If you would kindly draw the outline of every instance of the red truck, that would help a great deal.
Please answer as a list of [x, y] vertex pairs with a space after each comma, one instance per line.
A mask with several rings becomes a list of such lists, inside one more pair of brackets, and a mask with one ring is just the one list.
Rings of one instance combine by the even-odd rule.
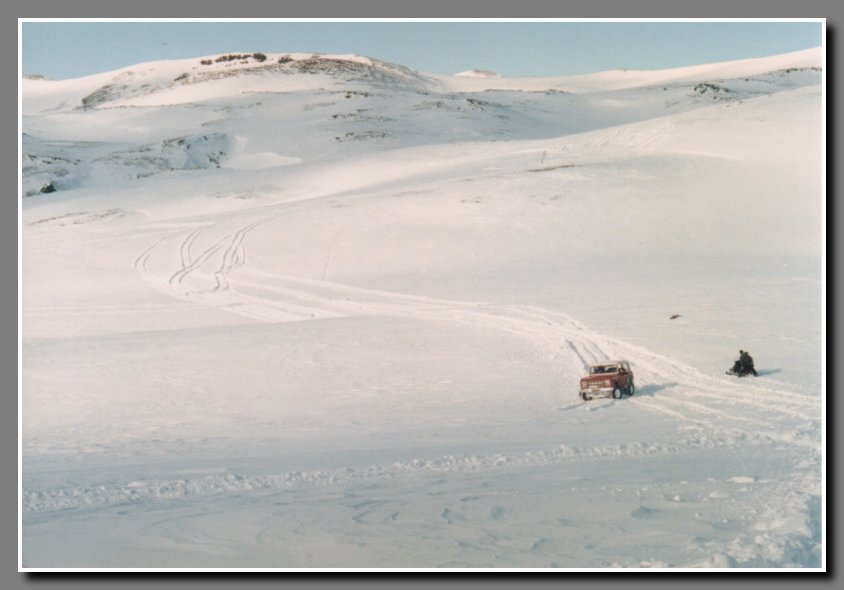
[[580, 379], [580, 395], [585, 402], [595, 397], [610, 397], [620, 400], [623, 394], [631, 395], [635, 392], [634, 377], [629, 361], [623, 360], [609, 361], [591, 365], [589, 369], [589, 374]]

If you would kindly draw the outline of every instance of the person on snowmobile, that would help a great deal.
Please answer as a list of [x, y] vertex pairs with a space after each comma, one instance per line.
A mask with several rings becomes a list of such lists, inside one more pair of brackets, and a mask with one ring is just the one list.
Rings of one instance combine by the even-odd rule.
[[744, 351], [740, 351], [740, 361], [742, 369], [743, 374], [751, 373], [755, 376], [759, 376], [754, 366], [754, 362], [752, 358], [748, 352]]
[[739, 358], [735, 360], [732, 371], [735, 375], [742, 376], [744, 375], [743, 360], [744, 351], [740, 349], [739, 354]]

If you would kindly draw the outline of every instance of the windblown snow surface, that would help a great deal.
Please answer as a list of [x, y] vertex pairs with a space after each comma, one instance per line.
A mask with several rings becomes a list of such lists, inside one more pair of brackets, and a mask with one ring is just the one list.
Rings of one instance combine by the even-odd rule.
[[[824, 568], [823, 95], [822, 52], [818, 49], [774, 57], [653, 72], [617, 71], [567, 78], [510, 78], [494, 75], [436, 76], [357, 56], [243, 54], [151, 63], [77, 80], [22, 79], [21, 567], [26, 570], [75, 568], [378, 569]], [[592, 361], [629, 359], [638, 389], [622, 399], [579, 400], [578, 380]], [[742, 347], [754, 356], [760, 376], [739, 379], [725, 374]]]

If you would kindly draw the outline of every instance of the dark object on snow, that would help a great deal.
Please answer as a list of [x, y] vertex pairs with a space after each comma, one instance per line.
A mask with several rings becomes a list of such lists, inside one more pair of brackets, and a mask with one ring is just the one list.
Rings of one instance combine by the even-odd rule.
[[56, 188], [52, 181], [48, 183], [44, 184], [40, 190], [41, 193], [49, 193], [56, 192]]
[[755, 376], [759, 376], [754, 366], [754, 361], [747, 351], [739, 350], [739, 358], [734, 363], [733, 367], [725, 373], [742, 377], [751, 374]]
[[755, 376], [759, 376], [755, 368], [753, 359], [747, 351], [740, 351], [741, 355], [740, 358], [743, 369], [746, 373], [751, 373]]
[[672, 320], [681, 317], [681, 315], [679, 314], [675, 314], [669, 317], [671, 318], [668, 318]]

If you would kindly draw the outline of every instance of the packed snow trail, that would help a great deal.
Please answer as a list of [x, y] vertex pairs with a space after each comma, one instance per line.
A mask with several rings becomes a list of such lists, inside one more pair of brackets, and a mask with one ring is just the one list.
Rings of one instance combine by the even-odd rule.
[[[691, 367], [641, 348], [594, 332], [562, 313], [529, 306], [487, 304], [479, 302], [456, 301], [387, 292], [263, 272], [246, 266], [248, 234], [263, 223], [258, 219], [220, 237], [208, 227], [193, 230], [186, 234], [171, 234], [157, 241], [136, 260], [136, 268], [157, 286], [175, 296], [268, 322], [362, 316], [391, 316], [452, 322], [500, 330], [541, 342], [551, 350], [570, 349], [580, 360], [584, 372], [591, 363], [613, 358], [633, 359], [639, 385], [673, 383], [681, 388], [677, 395], [662, 396], [656, 401], [641, 395], [633, 401], [655, 411], [670, 411], [680, 416], [710, 416], [713, 425], [722, 420], [755, 423], [756, 428], [776, 429], [776, 423], [764, 419], [768, 415], [794, 418], [809, 421], [819, 418], [805, 409], [814, 406], [816, 398], [784, 389], [774, 381], [756, 378], [739, 381], [727, 377], [706, 375]], [[204, 231], [211, 233], [202, 252], [194, 257], [192, 247]], [[178, 259], [174, 260], [174, 248], [163, 250], [168, 241], [178, 245]], [[741, 406], [754, 408], [753, 418], [747, 418]], [[151, 265], [162, 269], [156, 277], [150, 270]], [[178, 262], [178, 269], [170, 274], [173, 262]], [[238, 269], [236, 278], [230, 275]]]

